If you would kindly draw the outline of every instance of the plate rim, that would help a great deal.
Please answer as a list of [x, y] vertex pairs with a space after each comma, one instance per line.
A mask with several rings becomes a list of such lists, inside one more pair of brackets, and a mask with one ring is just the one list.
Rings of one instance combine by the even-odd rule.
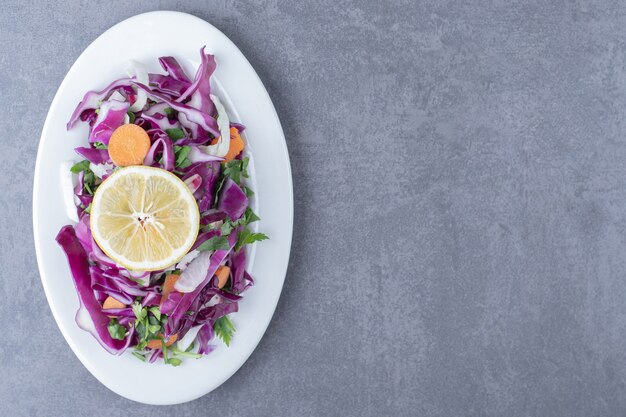
[[[141, 403], [155, 405], [167, 405], [178, 404], [194, 400], [207, 394], [221, 385], [239, 370], [255, 351], [261, 340], [265, 335], [272, 320], [281, 297], [291, 256], [291, 247], [293, 240], [294, 205], [293, 190], [293, 180], [287, 142], [285, 138], [284, 131], [273, 102], [262, 80], [245, 55], [230, 38], [219, 29], [207, 21], [192, 14], [176, 11], [162, 10], [142, 13], [124, 19], [116, 23], [100, 34], [86, 46], [67, 71], [54, 96], [48, 109], [39, 140], [33, 178], [33, 195], [32, 206], [33, 234], [38, 270], [46, 298], [56, 324], [64, 338], [74, 354], [93, 376], [110, 390], [125, 398]], [[190, 395], [182, 396], [178, 401], [154, 402], [149, 402], [130, 396], [106, 383], [97, 375], [88, 359], [82, 355], [82, 351], [62, 327], [58, 311], [52, 307], [49, 287], [50, 283], [43, 265], [42, 254], [42, 241], [38, 237], [40, 233], [40, 226], [36, 208], [40, 205], [40, 184], [42, 160], [45, 158], [42, 151], [46, 132], [50, 129], [51, 119], [50, 115], [55, 113], [61, 99], [61, 91], [65, 90], [67, 86], [83, 57], [99, 39], [123, 24], [152, 17], [166, 18], [172, 17], [192, 20], [222, 35], [229, 48], [233, 49], [240, 54], [248, 68], [255, 77], [253, 81], [262, 87], [262, 94], [269, 104], [269, 108], [275, 124], [279, 130], [281, 142], [287, 169], [287, 186], [288, 218], [287, 249], [285, 256], [284, 268], [279, 269], [276, 274], [279, 279], [279, 286], [276, 292], [277, 297], [265, 322], [263, 331], [258, 339], [252, 344], [250, 352], [232, 370], [214, 384], [208, 385], [206, 389]]]

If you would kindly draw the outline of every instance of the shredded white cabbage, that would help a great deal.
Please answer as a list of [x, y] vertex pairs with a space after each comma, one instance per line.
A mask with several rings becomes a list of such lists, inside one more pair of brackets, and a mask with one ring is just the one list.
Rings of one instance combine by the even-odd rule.
[[118, 91], [114, 91], [111, 95], [107, 101], [114, 100], [124, 102], [126, 102], [126, 98]]
[[91, 170], [98, 178], [102, 179], [103, 175], [110, 174], [114, 168], [113, 164], [104, 163], [106, 164], [98, 164], [90, 163], [90, 168]]
[[66, 161], [61, 164], [61, 182], [63, 198], [64, 203], [67, 216], [71, 221], [78, 222], [79, 220], [76, 206], [79, 202], [74, 193], [74, 188], [77, 182], [76, 175], [70, 171], [71, 167], [76, 163], [72, 161]]
[[199, 325], [190, 328], [182, 338], [177, 341], [177, 346], [179, 350], [186, 351], [196, 338], [198, 333], [200, 329], [203, 325]]
[[[147, 86], [149, 84], [149, 80], [148, 73], [144, 66], [138, 62], [134, 60], [129, 60], [127, 66], [126, 70], [127, 74], [131, 77], [135, 77], [135, 80], [140, 83]], [[147, 101], [147, 93], [142, 89], [137, 89], [136, 94], [137, 94], [136, 101], [130, 106], [130, 110], [134, 112], [142, 110], [145, 106]]]
[[220, 136], [217, 143], [215, 145], [203, 146], [198, 147], [208, 154], [223, 157], [228, 153], [230, 145], [230, 122], [226, 111], [218, 97], [214, 95], [209, 95], [214, 104], [218, 113], [217, 122], [220, 132]]
[[188, 252], [182, 259], [181, 257], [181, 259], [176, 266], [176, 269], [183, 270], [185, 270], [191, 261], [193, 261], [200, 253], [200, 251], [196, 250]]

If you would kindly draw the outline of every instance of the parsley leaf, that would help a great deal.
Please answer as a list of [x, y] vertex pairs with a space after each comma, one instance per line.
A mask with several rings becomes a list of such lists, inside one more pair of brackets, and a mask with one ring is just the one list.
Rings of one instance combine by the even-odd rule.
[[147, 309], [146, 309], [140, 305], [142, 304], [135, 302], [132, 306], [133, 313], [135, 314], [137, 321], [141, 321], [147, 317]]
[[166, 108], [162, 111], [169, 117], [173, 117], [175, 113], [174, 109], [170, 107]]
[[89, 194], [93, 195], [94, 193], [94, 188], [96, 187], [92, 187], [90, 184], [92, 184], [93, 181], [87, 180], [87, 178], [86, 176], [83, 184], [85, 191]]
[[125, 337], [127, 333], [127, 331], [125, 327], [118, 323], [117, 319], [113, 318], [112, 318], [109, 323], [107, 327], [108, 330], [110, 335], [113, 339], [119, 340], [123, 340]]
[[226, 236], [230, 234], [233, 229], [237, 226], [236, 222], [232, 222], [229, 218], [223, 222], [223, 223], [220, 229], [222, 236]]
[[235, 246], [235, 251], [239, 251], [244, 245], [253, 243], [259, 241], [267, 240], [269, 237], [262, 233], [254, 233], [247, 229], [245, 229], [239, 233], [237, 242]]
[[254, 213], [251, 208], [248, 207], [242, 217], [236, 221], [232, 221], [231, 219], [227, 218], [223, 223], [220, 229], [222, 236], [226, 236], [230, 234], [232, 230], [240, 226], [246, 226], [261, 219]]
[[127, 113], [127, 114], [129, 117], [129, 123], [132, 124], [135, 122], [136, 117], [134, 113], [130, 110]]
[[260, 217], [255, 214], [250, 207], [248, 207], [245, 212], [244, 217], [246, 226], [247, 225], [248, 225], [261, 219], [260, 218]]
[[248, 187], [244, 185], [243, 184], [242, 189], [245, 195], [249, 198], [253, 196], [254, 196], [254, 192]]
[[84, 173], [83, 184], [85, 190], [89, 194], [93, 195], [97, 187], [95, 174], [90, 170], [86, 170]]
[[191, 165], [191, 161], [187, 158], [191, 150], [191, 146], [176, 146], [175, 144], [174, 149], [176, 161], [175, 162], [175, 166], [181, 168], [185, 168]]
[[165, 131], [170, 138], [174, 141], [181, 139], [185, 137], [185, 133], [182, 129], [178, 128], [174, 128], [170, 129], [165, 129]]
[[224, 250], [228, 250], [230, 246], [228, 240], [226, 236], [215, 236], [200, 244], [195, 250], [202, 251], [207, 251]]
[[105, 144], [97, 141], [93, 143], [94, 148], [99, 149], [108, 149], [108, 146]]
[[149, 311], [159, 322], [161, 319], [161, 314], [160, 310], [158, 306], [154, 306], [149, 309]]
[[217, 319], [214, 325], [214, 332], [228, 347], [236, 330], [232, 322], [227, 315]]
[[250, 159], [246, 156], [243, 160], [239, 160], [235, 159], [228, 162], [224, 165], [223, 176], [231, 178], [234, 181], [239, 185], [241, 184], [241, 177], [248, 178], [247, 167]]
[[145, 349], [149, 340], [161, 339], [165, 322], [166, 322], [166, 316], [161, 313], [158, 307], [143, 307], [137, 300], [132, 306], [133, 314], [134, 312], [136, 318], [135, 323], [135, 327], [139, 340], [136, 349], [141, 350]]
[[73, 165], [70, 170], [72, 173], [77, 174], [82, 171], [90, 171], [90, 162], [87, 160], [83, 160]]
[[84, 160], [77, 163], [71, 167], [70, 171], [75, 174], [83, 172], [83, 189], [89, 194], [93, 195], [97, 186], [96, 182], [97, 178], [90, 168], [90, 163], [88, 160]]

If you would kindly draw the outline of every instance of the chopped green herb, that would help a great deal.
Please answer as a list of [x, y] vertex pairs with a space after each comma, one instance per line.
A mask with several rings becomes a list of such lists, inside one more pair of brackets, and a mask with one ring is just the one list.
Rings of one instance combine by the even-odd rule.
[[166, 108], [162, 111], [169, 117], [173, 117], [175, 113], [174, 109], [170, 107]]
[[93, 195], [94, 193], [94, 191], [91, 185], [90, 186], [91, 182], [89, 181], [84, 181], [84, 188], [87, 193]]
[[182, 129], [178, 128], [174, 128], [170, 129], [165, 129], [165, 131], [170, 138], [175, 141], [181, 139], [185, 137], [185, 133]]
[[193, 358], [198, 358], [202, 357], [202, 354], [194, 353], [193, 353], [188, 350], [194, 346], [189, 346], [191, 347], [184, 351], [178, 350], [180, 349], [170, 347], [169, 349], [171, 353], [177, 356]]
[[108, 147], [106, 144], [97, 141], [93, 143], [94, 147], [94, 148], [99, 149], [108, 149]]
[[196, 250], [203, 251], [228, 250], [230, 246], [228, 240], [226, 236], [216, 236], [209, 239], [196, 248]]
[[96, 181], [100, 181], [90, 169], [90, 163], [88, 160], [84, 160], [77, 163], [71, 167], [70, 171], [75, 174], [80, 174], [78, 173], [83, 172], [83, 189], [89, 194], [93, 195], [97, 186]]
[[191, 146], [174, 146], [175, 157], [176, 159], [175, 166], [181, 168], [185, 168], [191, 165], [191, 161], [187, 158], [191, 150]]
[[245, 212], [244, 217], [246, 226], [247, 225], [248, 225], [261, 219], [260, 218], [260, 217], [256, 215], [250, 207], [248, 207]]
[[142, 307], [140, 303], [136, 302], [132, 305], [133, 314], [134, 313], [135, 315], [137, 320], [140, 321], [146, 318], [147, 316], [147, 310], [143, 307]]
[[113, 318], [112, 318], [109, 323], [107, 327], [110, 335], [113, 339], [119, 340], [123, 340], [125, 338], [127, 333], [127, 329], [125, 327], [118, 323], [117, 319]]
[[168, 363], [168, 349], [167, 347], [164, 339], [162, 339], [161, 342], [161, 347], [163, 355], [164, 361], [167, 365]]
[[135, 122], [136, 118], [135, 114], [131, 111], [129, 110], [127, 113], [127, 114], [129, 117], [129, 123], [132, 124]]
[[90, 204], [84, 209], [84, 212], [90, 214], [92, 205], [92, 203], [88, 203]]
[[222, 236], [226, 236], [230, 234], [232, 230], [240, 226], [246, 226], [261, 219], [256, 215], [251, 208], [248, 207], [242, 217], [236, 221], [232, 221], [231, 219], [226, 219], [223, 223], [220, 229]]
[[166, 316], [161, 313], [158, 307], [144, 307], [137, 301], [135, 301], [132, 306], [133, 314], [134, 312], [136, 318], [135, 325], [136, 332], [139, 338], [139, 342], [136, 347], [137, 349], [141, 350], [145, 349], [149, 341], [162, 338], [161, 334], [163, 333], [166, 320]]
[[243, 191], [248, 198], [254, 196], [254, 192], [248, 187], [244, 185], [245, 186], [242, 186]]
[[214, 332], [228, 347], [236, 330], [232, 322], [227, 315], [217, 319], [214, 325]]
[[176, 367], [180, 365], [183, 362], [180, 359], [176, 358], [170, 358], [168, 362], [167, 363], [171, 365]]
[[228, 177], [235, 181], [238, 185], [241, 184], [241, 178], [248, 178], [247, 167], [250, 159], [246, 156], [243, 160], [239, 160], [235, 159], [228, 162], [224, 165], [223, 174], [224, 178]]
[[73, 165], [70, 170], [72, 173], [77, 174], [82, 171], [90, 171], [90, 162], [87, 160], [83, 160]]
[[161, 319], [161, 314], [160, 310], [158, 306], [154, 306], [149, 309], [149, 312], [153, 314], [156, 319], [160, 321]]
[[174, 354], [176, 349], [168, 347], [166, 345], [164, 340], [162, 340], [161, 343], [161, 347], [165, 364], [168, 364], [174, 366], [179, 366], [182, 362], [183, 361], [179, 359], [174, 357], [170, 357], [170, 353]]
[[146, 357], [142, 354], [136, 351], [133, 351], [132, 354], [137, 358], [143, 362], [146, 362]]
[[235, 246], [235, 251], [239, 251], [244, 245], [253, 243], [259, 241], [267, 240], [269, 237], [262, 233], [254, 233], [247, 229], [245, 229], [239, 233], [237, 242]]
[[227, 221], [224, 221], [220, 229], [222, 236], [225, 236], [230, 234], [232, 230], [236, 227], [236, 224], [229, 219], [225, 220]]

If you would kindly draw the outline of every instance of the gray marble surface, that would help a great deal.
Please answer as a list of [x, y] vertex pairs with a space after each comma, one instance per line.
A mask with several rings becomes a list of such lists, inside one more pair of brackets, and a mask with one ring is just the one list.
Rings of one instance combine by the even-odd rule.
[[[295, 2], [270, 0], [258, 2], [204, 1], [55, 1], [35, 3], [4, 0], [0, 8], [0, 415], [5, 416], [469, 416], [613, 416], [626, 414], [626, 8], [599, 1], [447, 2], [443, 1]], [[253, 64], [273, 98], [287, 137], [295, 186], [295, 231], [289, 271], [275, 316], [256, 352], [232, 378], [208, 396], [180, 406], [159, 408], [133, 403], [109, 391], [90, 375], [70, 350], [52, 318], [37, 272], [31, 225], [31, 185], [39, 135], [52, 97], [69, 67], [85, 47], [104, 30], [128, 16], [159, 8], [186, 11], [208, 20], [231, 37]], [[150, 389], [167, 389], [161, 381], [136, 381]]]

